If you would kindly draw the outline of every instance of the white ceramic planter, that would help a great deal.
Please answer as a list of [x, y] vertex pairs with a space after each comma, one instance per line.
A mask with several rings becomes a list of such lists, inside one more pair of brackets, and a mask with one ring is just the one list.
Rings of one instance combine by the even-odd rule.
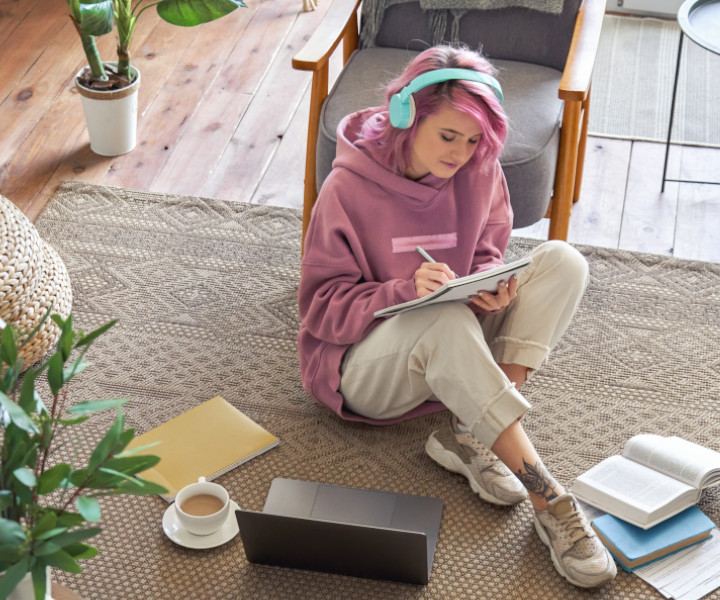
[[[28, 572], [25, 576], [7, 598], [7, 600], [33, 600], [35, 598], [31, 574]], [[45, 600], [53, 600], [51, 596], [51, 590], [50, 569], [46, 567], [46, 591]]]
[[76, 75], [76, 87], [81, 95], [83, 108], [90, 138], [90, 146], [92, 151], [103, 156], [118, 156], [129, 152], [135, 147], [136, 143], [138, 92], [140, 81], [140, 72], [131, 66], [131, 74], [137, 76], [132, 84], [126, 88], [118, 90], [102, 91], [93, 90], [83, 86], [77, 81], [77, 77], [81, 74], [82, 70]]

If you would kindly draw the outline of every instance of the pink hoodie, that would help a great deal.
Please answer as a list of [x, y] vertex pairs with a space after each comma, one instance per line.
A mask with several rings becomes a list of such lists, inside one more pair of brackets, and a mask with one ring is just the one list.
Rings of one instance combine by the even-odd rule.
[[346, 410], [339, 390], [341, 361], [349, 346], [364, 339], [382, 320], [373, 318], [374, 311], [416, 298], [413, 275], [424, 259], [417, 253], [416, 246], [421, 245], [436, 261], [445, 263], [460, 276], [482, 271], [501, 264], [511, 230], [513, 216], [504, 175], [498, 162], [485, 175], [464, 167], [448, 180], [429, 174], [418, 182], [396, 175], [374, 160], [370, 151], [356, 138], [363, 121], [377, 113], [377, 109], [368, 109], [345, 117], [339, 124], [337, 134], [337, 152], [332, 171], [324, 183], [314, 208], [306, 239], [299, 288], [299, 311], [302, 324], [297, 338], [303, 386], [310, 395], [345, 419], [385, 424], [444, 409], [440, 402], [428, 402], [399, 418], [377, 422]]

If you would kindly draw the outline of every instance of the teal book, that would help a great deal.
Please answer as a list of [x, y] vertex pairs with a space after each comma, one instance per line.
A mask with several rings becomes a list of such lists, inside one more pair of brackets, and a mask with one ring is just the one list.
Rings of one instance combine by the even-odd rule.
[[592, 526], [605, 546], [609, 549], [619, 564], [627, 571], [632, 571], [651, 562], [709, 538], [716, 525], [696, 506], [692, 506], [678, 514], [648, 529], [638, 527], [609, 514], [597, 518], [592, 521]]

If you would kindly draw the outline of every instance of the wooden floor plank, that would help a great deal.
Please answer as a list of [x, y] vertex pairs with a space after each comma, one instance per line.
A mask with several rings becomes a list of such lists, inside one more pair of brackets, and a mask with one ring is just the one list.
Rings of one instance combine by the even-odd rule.
[[[0, 146], [0, 166], [10, 160], [18, 147], [28, 136], [46, 112], [48, 107], [58, 95], [66, 91], [70, 77], [82, 67], [83, 61], [78, 38], [74, 27], [70, 21], [66, 20], [55, 36], [49, 39], [45, 50], [22, 77], [17, 81], [15, 89], [0, 104], [0, 122], [15, 124], [3, 133], [3, 142]], [[77, 52], [66, 51], [77, 43]]]
[[[675, 243], [675, 225], [677, 217], [678, 185], [670, 182], [666, 183], [664, 192], [661, 192], [665, 149], [665, 144], [633, 141], [628, 181], [619, 248], [672, 256]], [[670, 156], [668, 175], [676, 178], [679, 171], [680, 147], [672, 146]]]
[[[237, 47], [235, 51], [250, 53], [251, 58], [244, 58], [241, 64], [228, 63], [231, 70], [227, 77], [248, 80], [241, 90], [248, 93], [252, 92], [255, 108], [249, 102], [246, 115], [238, 114], [234, 122], [228, 114], [228, 124], [213, 130], [212, 136], [216, 143], [223, 141], [224, 152], [219, 154], [211, 175], [202, 188], [201, 195], [217, 198], [249, 200], [258, 184], [277, 143], [277, 136], [283, 133], [288, 124], [287, 109], [293, 112], [298, 100], [295, 96], [303, 92], [293, 88], [294, 75], [289, 65], [291, 54], [299, 49], [296, 41], [289, 41], [287, 37], [298, 17], [296, 0], [276, 0], [270, 5], [264, 5], [253, 20], [251, 27], [259, 37], [252, 46]], [[232, 105], [231, 88], [225, 87], [215, 92], [219, 97], [218, 108]], [[217, 111], [208, 110], [193, 127], [200, 126], [205, 122], [215, 123], [222, 122]], [[275, 79], [279, 62], [275, 59], [281, 55], [286, 55], [287, 65], [278, 67], [283, 71], [280, 79]], [[268, 97], [268, 87], [274, 90], [274, 94]], [[257, 106], [262, 106], [264, 110], [257, 111]], [[273, 77], [267, 76], [272, 69]], [[255, 76], [248, 73], [251, 68]], [[259, 60], [265, 68], [260, 67]]]
[[[45, 0], [40, 4], [36, 5], [32, 11], [12, 30], [0, 47], [0, 80], [3, 92], [0, 96], [0, 101], [4, 100], [16, 87], [17, 83], [31, 67], [45, 48], [45, 41], [53, 38], [57, 30], [67, 17], [67, 6], [64, 2], [56, 0]], [[21, 11], [18, 16], [23, 16]]]
[[577, 243], [617, 248], [621, 225], [629, 160], [632, 143], [626, 140], [593, 137], [588, 139], [583, 180], [580, 198], [573, 206], [568, 241]]
[[[288, 30], [279, 46], [279, 50], [245, 114], [233, 133], [232, 138], [204, 189], [204, 194], [220, 198], [231, 198], [237, 194], [237, 190], [244, 190], [245, 197], [250, 198], [258, 186], [290, 124], [309, 81], [310, 73], [291, 69], [291, 60], [304, 44], [307, 21], [313, 18], [319, 22], [318, 15], [311, 13], [299, 15], [288, 24]], [[297, 27], [292, 27], [299, 18], [306, 21]]]
[[41, 0], [0, 0], [0, 47], [23, 21], [32, 10], [38, 5]]
[[[208, 88], [212, 85], [235, 43], [234, 36], [244, 33], [252, 11], [238, 10], [218, 21], [200, 26], [193, 30], [162, 24], [162, 28], [173, 34], [174, 48], [182, 48], [182, 52], [174, 52], [170, 63], [163, 67], [169, 74], [141, 115], [138, 124], [138, 146], [133, 152], [117, 159], [102, 181], [108, 185], [127, 186], [142, 189], [152, 189], [154, 180], [158, 177], [186, 126], [191, 120]], [[149, 38], [154, 44], [158, 38], [152, 33]], [[194, 177], [195, 173], [186, 173], [185, 177]], [[200, 69], [199, 64], [208, 65]]]
[[[295, 76], [298, 91], [303, 91], [296, 109], [284, 134], [279, 134], [281, 138], [274, 153], [271, 157], [268, 166], [252, 196], [251, 203], [273, 205], [302, 209], [308, 125], [311, 73], [298, 71], [299, 77]], [[336, 52], [330, 60], [328, 77], [330, 89], [342, 68], [342, 52]], [[311, 17], [318, 19], [320, 10], [301, 14], [296, 25], [307, 32], [308, 26], [307, 20]], [[275, 61], [279, 67], [286, 67], [285, 56]], [[285, 75], [281, 68], [277, 74]], [[291, 34], [291, 39], [295, 39], [296, 34]], [[296, 190], [302, 190], [299, 195]]]
[[[678, 201], [675, 253], [676, 256], [689, 259], [720, 262], [720, 239], [717, 232], [720, 231], [720, 185], [689, 183], [677, 183], [682, 189], [682, 194]], [[720, 149], [684, 146], [682, 151], [680, 179], [720, 182]]]
[[268, 167], [250, 200], [254, 204], [281, 206], [291, 208], [302, 209], [303, 197], [302, 192], [303, 188], [308, 124], [310, 87], [308, 81], [297, 109], [270, 162]]

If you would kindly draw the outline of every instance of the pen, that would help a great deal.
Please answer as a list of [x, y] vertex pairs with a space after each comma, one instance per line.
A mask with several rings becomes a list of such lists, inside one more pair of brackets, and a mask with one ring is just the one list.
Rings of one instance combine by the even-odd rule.
[[[422, 247], [418, 245], [416, 248], [417, 252], [430, 263], [436, 263], [436, 262]], [[455, 272], [451, 270], [451, 271], [456, 278], [459, 276], [455, 273]]]

